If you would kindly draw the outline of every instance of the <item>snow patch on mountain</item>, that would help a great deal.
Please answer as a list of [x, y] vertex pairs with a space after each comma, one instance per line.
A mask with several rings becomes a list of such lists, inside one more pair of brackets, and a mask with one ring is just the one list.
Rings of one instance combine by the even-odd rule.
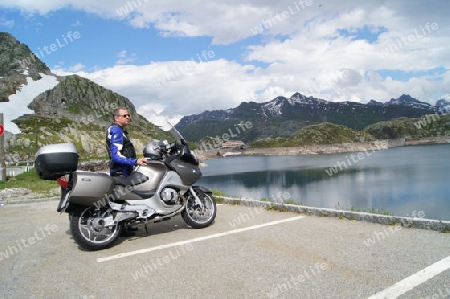
[[450, 113], [450, 102], [444, 99], [442, 99], [438, 101], [437, 100], [436, 107], [437, 108], [439, 113]]
[[282, 100], [273, 100], [263, 105], [264, 109], [262, 110], [266, 110], [273, 116], [282, 114], [281, 110], [284, 104], [284, 101]]
[[9, 102], [0, 103], [0, 110], [4, 115], [4, 124], [5, 130], [10, 132], [16, 134], [20, 133], [20, 129], [11, 121], [25, 114], [34, 114], [34, 111], [28, 109], [28, 105], [40, 94], [54, 87], [58, 84], [57, 78], [55, 76], [47, 75], [41, 73], [42, 80], [34, 81], [31, 77], [27, 77], [27, 85], [22, 85], [18, 91], [15, 94], [8, 96]]
[[436, 109], [431, 104], [424, 102], [422, 102], [408, 95], [404, 94], [397, 99], [392, 99], [388, 102], [384, 104], [385, 106], [390, 105], [406, 105], [414, 108], [421, 109], [427, 109], [431, 111]]

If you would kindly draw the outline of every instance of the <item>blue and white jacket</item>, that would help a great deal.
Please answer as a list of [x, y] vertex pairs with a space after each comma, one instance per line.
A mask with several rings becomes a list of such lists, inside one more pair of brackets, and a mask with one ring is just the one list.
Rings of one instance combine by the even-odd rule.
[[106, 145], [110, 159], [110, 176], [118, 176], [122, 175], [129, 176], [131, 172], [137, 161], [135, 148], [128, 136], [128, 132], [120, 126], [116, 124], [112, 124], [108, 129], [106, 135]]

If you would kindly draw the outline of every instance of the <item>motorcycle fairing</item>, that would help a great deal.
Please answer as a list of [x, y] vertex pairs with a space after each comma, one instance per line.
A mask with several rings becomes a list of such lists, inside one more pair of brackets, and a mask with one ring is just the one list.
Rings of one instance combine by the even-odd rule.
[[182, 179], [184, 184], [188, 185], [192, 185], [194, 183], [200, 178], [202, 174], [200, 168], [197, 166], [190, 163], [185, 162], [180, 159], [175, 159], [170, 162], [170, 164], [173, 168], [179, 174]]
[[142, 205], [142, 204], [150, 206], [155, 210], [156, 214], [165, 214], [174, 212], [180, 209], [182, 206], [181, 204], [169, 205], [164, 203], [160, 196], [160, 192], [162, 192], [164, 188], [174, 188], [180, 190], [181, 194], [185, 193], [189, 188], [189, 186], [186, 186], [182, 181], [180, 177], [177, 173], [173, 171], [169, 171], [164, 177], [156, 191], [153, 197], [143, 200], [126, 200], [126, 204], [127, 203], [132, 206], [135, 205]]

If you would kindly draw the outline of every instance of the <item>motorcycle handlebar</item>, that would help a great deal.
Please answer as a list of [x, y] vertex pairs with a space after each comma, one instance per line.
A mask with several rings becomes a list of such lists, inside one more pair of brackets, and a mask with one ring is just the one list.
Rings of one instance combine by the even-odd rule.
[[163, 140], [165, 141], [160, 142], [159, 147], [160, 152], [164, 155], [165, 154], [172, 153], [173, 151], [178, 149], [178, 145], [176, 142], [170, 143], [167, 142], [167, 140]]

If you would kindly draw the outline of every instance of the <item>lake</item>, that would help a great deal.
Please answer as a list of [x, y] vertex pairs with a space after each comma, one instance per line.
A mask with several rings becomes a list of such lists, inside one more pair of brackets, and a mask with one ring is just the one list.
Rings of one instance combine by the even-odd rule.
[[450, 144], [390, 148], [386, 150], [351, 153], [293, 156], [233, 156], [225, 158], [206, 160], [207, 167], [202, 168], [203, 176], [197, 184], [223, 191], [229, 196], [250, 198], [255, 200], [268, 199], [274, 201], [300, 204], [314, 207], [333, 208], [362, 211], [378, 210], [399, 216], [423, 217], [429, 219], [450, 220]]

